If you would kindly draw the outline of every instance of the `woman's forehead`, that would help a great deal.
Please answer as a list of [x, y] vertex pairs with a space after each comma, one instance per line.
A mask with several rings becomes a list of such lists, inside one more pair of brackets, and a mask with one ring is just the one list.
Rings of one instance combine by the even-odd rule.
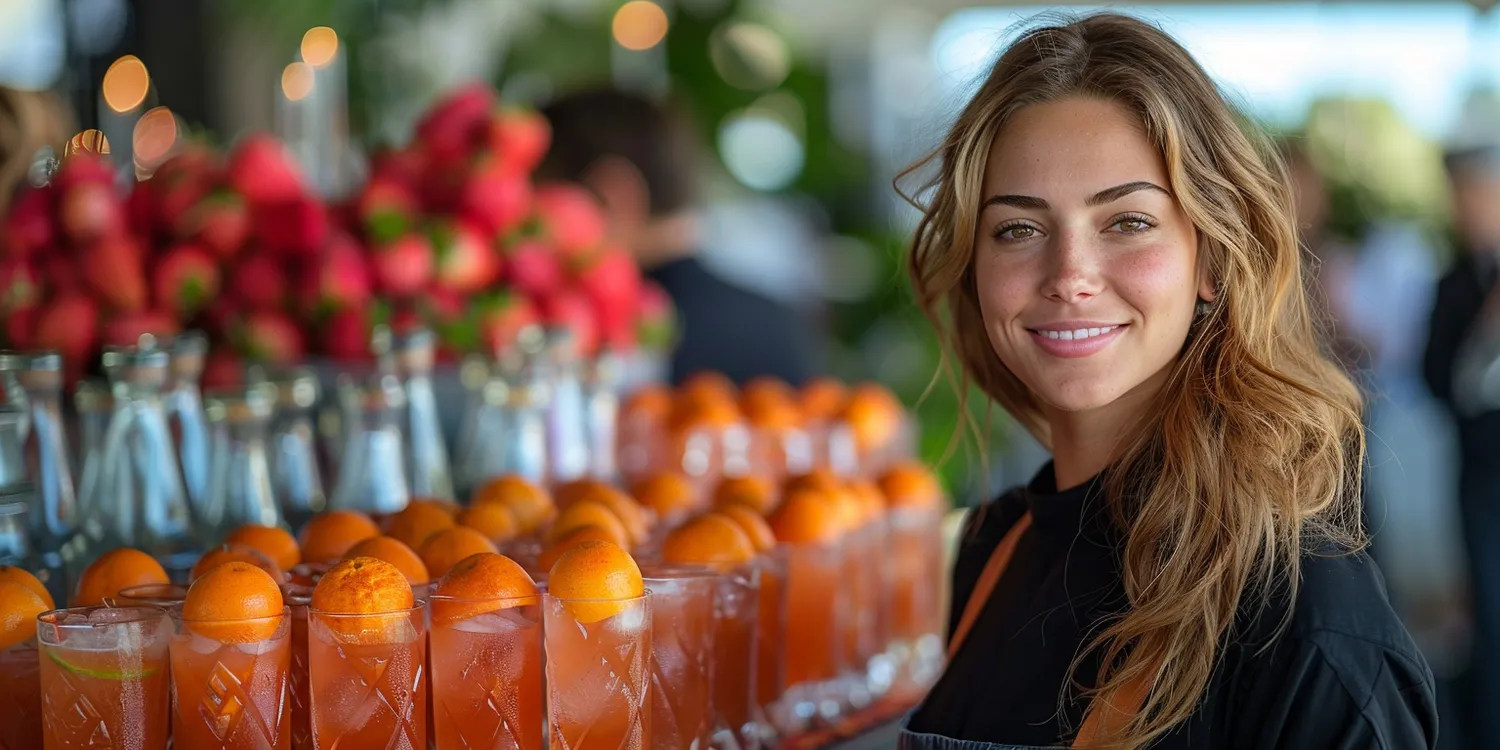
[[999, 193], [1035, 196], [1052, 201], [1083, 200], [1107, 188], [1135, 181], [1148, 181], [1167, 187], [1167, 176], [1162, 157], [1134, 115], [1124, 107], [1106, 99], [1070, 98], [1023, 108], [1014, 115], [997, 134], [990, 148], [985, 177], [986, 196]]

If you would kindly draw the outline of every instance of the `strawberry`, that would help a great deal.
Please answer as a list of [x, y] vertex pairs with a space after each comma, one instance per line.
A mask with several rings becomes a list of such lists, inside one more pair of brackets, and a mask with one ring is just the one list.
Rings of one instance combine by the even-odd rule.
[[27, 258], [50, 249], [57, 239], [52, 219], [52, 201], [55, 191], [40, 189], [26, 189], [16, 195], [8, 212], [4, 213], [0, 241], [6, 255], [13, 258]]
[[211, 254], [196, 245], [180, 244], [167, 250], [157, 263], [153, 277], [154, 298], [158, 306], [182, 319], [189, 318], [215, 300], [220, 290], [220, 270]]
[[242, 139], [230, 154], [226, 169], [226, 174], [229, 184], [253, 205], [285, 202], [304, 197], [306, 191], [302, 177], [291, 156], [280, 141], [266, 134], [254, 134]]
[[36, 333], [33, 343], [37, 347], [56, 350], [63, 356], [65, 364], [73, 372], [82, 371], [98, 342], [97, 331], [99, 312], [97, 304], [87, 296], [75, 292], [55, 298], [50, 304], [43, 307], [36, 322]]
[[555, 291], [564, 283], [564, 270], [560, 259], [550, 246], [535, 238], [527, 238], [520, 241], [509, 251], [506, 266], [510, 282], [517, 290], [532, 298], [546, 297]]
[[565, 257], [576, 257], [593, 250], [605, 241], [607, 227], [602, 210], [591, 194], [581, 187], [558, 183], [553, 183], [537, 188], [534, 199], [536, 217], [540, 225], [542, 235]]
[[60, 192], [64, 193], [83, 185], [93, 185], [113, 188], [116, 180], [116, 171], [109, 157], [87, 153], [80, 153], [65, 158], [56, 174], [52, 177], [51, 186]]
[[489, 147], [511, 174], [529, 175], [540, 165], [550, 147], [552, 134], [550, 125], [545, 117], [534, 110], [525, 108], [505, 107], [492, 114], [488, 123], [487, 138]]
[[641, 283], [640, 272], [633, 258], [628, 252], [618, 248], [610, 248], [590, 256], [573, 269], [575, 278], [579, 288], [587, 297], [595, 309], [608, 324], [633, 319], [637, 307]]
[[250, 215], [244, 200], [231, 190], [214, 190], [204, 196], [182, 216], [177, 225], [176, 234], [179, 239], [195, 241], [221, 259], [229, 259], [237, 255], [246, 242], [250, 231]]
[[44, 285], [51, 292], [57, 294], [68, 292], [88, 293], [83, 277], [74, 258], [59, 252], [51, 252], [41, 258], [41, 268]]
[[373, 275], [378, 287], [385, 292], [394, 296], [408, 296], [418, 293], [431, 281], [433, 274], [433, 250], [430, 240], [424, 235], [417, 233], [409, 233], [397, 240], [375, 251], [372, 262]]
[[415, 141], [432, 156], [439, 159], [455, 158], [470, 152], [475, 144], [476, 137], [481, 135], [494, 101], [494, 90], [483, 83], [473, 83], [456, 89], [434, 104], [418, 122], [415, 129]]
[[436, 260], [434, 282], [438, 288], [459, 293], [472, 293], [489, 287], [500, 277], [502, 261], [496, 251], [485, 242], [480, 231], [463, 221], [441, 220], [433, 225], [430, 233]]
[[580, 290], [564, 289], [543, 299], [539, 305], [541, 322], [548, 328], [560, 328], [570, 330], [574, 337], [574, 350], [580, 357], [590, 357], [597, 349], [600, 337], [600, 325], [599, 318], [586, 296]]
[[287, 284], [281, 261], [264, 252], [253, 254], [242, 261], [229, 275], [233, 293], [248, 311], [279, 309], [285, 300]]
[[671, 347], [676, 335], [676, 310], [668, 294], [660, 285], [650, 281], [643, 283], [638, 301], [636, 325], [637, 329], [637, 339], [645, 346], [653, 350], [662, 351]]
[[30, 349], [35, 348], [35, 340], [41, 307], [27, 307], [7, 311], [5, 317], [5, 342], [11, 349]]
[[499, 292], [475, 301], [475, 318], [478, 331], [479, 343], [487, 347], [491, 353], [503, 353], [513, 347], [521, 331], [540, 322], [536, 308], [526, 297], [509, 292]]
[[144, 250], [135, 240], [120, 236], [104, 237], [84, 251], [77, 267], [97, 296], [117, 312], [133, 313], [144, 309], [148, 301], [148, 287], [144, 266]]
[[126, 218], [123, 203], [111, 184], [92, 181], [83, 181], [66, 190], [59, 192], [58, 205], [58, 220], [67, 238], [77, 246], [86, 246], [101, 238], [122, 235], [126, 226]]
[[370, 158], [370, 180], [393, 181], [409, 188], [420, 183], [422, 176], [426, 170], [425, 158], [419, 149], [409, 148], [382, 148], [375, 151]]
[[346, 235], [337, 235], [317, 259], [304, 268], [300, 280], [299, 299], [305, 314], [317, 316], [333, 311], [364, 305], [373, 293], [370, 268], [358, 244]]
[[313, 255], [319, 251], [327, 240], [330, 229], [330, 221], [325, 207], [322, 202], [309, 196], [298, 195], [287, 199], [258, 204], [254, 217], [257, 234], [267, 250], [292, 257]]
[[163, 341], [179, 333], [178, 321], [170, 314], [159, 310], [148, 310], [111, 318], [105, 322], [103, 341], [106, 345], [130, 346], [136, 343], [143, 334], [150, 334]]
[[371, 326], [368, 312], [364, 307], [343, 309], [336, 312], [329, 318], [322, 331], [323, 352], [337, 361], [362, 361], [371, 357], [370, 348]]
[[158, 197], [149, 179], [136, 184], [126, 197], [125, 212], [129, 231], [147, 241], [155, 240], [161, 228], [158, 223]]
[[520, 227], [530, 215], [532, 199], [531, 186], [524, 174], [508, 172], [500, 164], [491, 162], [470, 173], [458, 197], [457, 212], [491, 237], [503, 236]]
[[302, 333], [293, 320], [281, 313], [262, 311], [250, 313], [241, 320], [236, 332], [240, 347], [247, 359], [278, 364], [291, 364], [300, 360], [305, 350]]
[[35, 265], [32, 261], [16, 257], [8, 257], [0, 261], [0, 312], [8, 313], [15, 310], [35, 307], [42, 300], [42, 282]]
[[201, 377], [202, 383], [205, 388], [224, 388], [237, 387], [243, 383], [245, 371], [243, 360], [235, 354], [220, 348], [215, 348], [207, 357]]
[[408, 231], [420, 213], [420, 207], [417, 197], [405, 183], [386, 178], [374, 177], [366, 184], [355, 199], [353, 209], [355, 219], [367, 237], [376, 242], [389, 242]]

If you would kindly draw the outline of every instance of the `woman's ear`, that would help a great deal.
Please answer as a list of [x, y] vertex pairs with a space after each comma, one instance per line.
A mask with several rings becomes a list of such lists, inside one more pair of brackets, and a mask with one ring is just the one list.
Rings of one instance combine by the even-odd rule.
[[1197, 295], [1199, 300], [1213, 302], [1217, 296], [1216, 287], [1208, 258], [1208, 251], [1207, 242], [1200, 241], [1198, 250], [1197, 263]]

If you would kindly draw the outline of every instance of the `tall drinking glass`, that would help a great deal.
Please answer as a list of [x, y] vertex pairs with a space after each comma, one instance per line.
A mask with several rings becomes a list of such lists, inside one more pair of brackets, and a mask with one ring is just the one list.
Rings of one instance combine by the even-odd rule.
[[[651, 746], [650, 656], [652, 647], [652, 596], [649, 592], [642, 597], [624, 600], [604, 601], [561, 600], [544, 593], [543, 608], [546, 668], [547, 707], [552, 750], [642, 750]], [[599, 608], [615, 612], [611, 616], [595, 621]], [[581, 620], [577, 612], [588, 614]]]
[[708, 569], [662, 565], [646, 568], [644, 579], [651, 596], [651, 676], [650, 695], [651, 717], [651, 746], [663, 750], [686, 750], [708, 747], [714, 729], [715, 603], [718, 574]]
[[186, 598], [189, 585], [169, 583], [167, 584], [149, 584], [130, 587], [120, 590], [112, 600], [115, 605], [126, 606], [152, 606], [171, 612], [180, 610]]
[[44, 746], [47, 750], [109, 747], [124, 750], [163, 750], [168, 744], [170, 704], [169, 647], [174, 627], [165, 611], [152, 607], [98, 607], [55, 610], [38, 617], [38, 634]]
[[386, 748], [390, 750], [418, 750], [427, 744], [426, 603], [421, 601], [412, 609], [374, 614], [338, 614], [309, 608], [308, 657], [313, 741], [316, 748]]
[[[285, 750], [290, 747], [287, 699], [290, 652], [290, 615], [285, 612], [271, 617], [201, 623], [183, 619], [170, 647], [173, 713], [172, 731], [174, 747], [184, 750], [208, 749], [235, 750]], [[249, 636], [264, 636], [247, 642], [239, 642]]]
[[943, 579], [942, 512], [935, 508], [896, 508], [889, 512], [890, 535], [891, 611], [892, 654], [897, 668], [897, 683], [900, 690], [918, 694], [931, 684], [941, 671], [943, 658], [943, 618], [940, 583]]
[[[185, 488], [192, 504], [200, 516], [207, 515], [210, 451], [210, 443], [200, 385], [208, 348], [208, 338], [200, 331], [188, 331], [173, 337], [168, 346], [170, 357], [170, 377], [163, 401], [165, 411], [173, 433]], [[217, 539], [205, 538], [205, 542], [211, 543]]]
[[832, 543], [794, 545], [788, 548], [786, 585], [787, 621], [783, 648], [786, 691], [784, 695], [783, 732], [793, 734], [805, 731], [816, 719], [835, 720], [841, 713], [840, 679], [845, 661], [843, 636], [848, 613], [848, 584], [844, 579], [844, 546], [841, 540]]
[[4, 737], [0, 744], [10, 743], [16, 748], [40, 748], [43, 744], [43, 730], [39, 657], [36, 638], [29, 638], [0, 652], [0, 727], [3, 727]]
[[308, 655], [308, 629], [309, 607], [312, 590], [311, 585], [287, 584], [282, 587], [283, 598], [288, 607], [291, 624], [291, 647], [288, 700], [290, 717], [289, 733], [291, 750], [310, 750], [314, 747], [311, 728], [311, 709]]
[[716, 583], [713, 705], [716, 727], [713, 746], [717, 748], [746, 748], [756, 746], [763, 732], [756, 705], [757, 628], [761, 578], [759, 566], [753, 563], [719, 575]]
[[535, 596], [513, 599], [465, 599], [436, 595], [431, 598], [430, 655], [436, 750], [467, 750], [471, 748], [503, 748], [507, 750], [540, 750], [544, 745], [542, 622], [540, 598]]

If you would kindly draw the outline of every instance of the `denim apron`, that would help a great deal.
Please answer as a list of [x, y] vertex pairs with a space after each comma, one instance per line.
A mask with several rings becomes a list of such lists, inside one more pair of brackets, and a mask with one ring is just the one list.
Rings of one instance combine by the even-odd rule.
[[[947, 649], [949, 662], [953, 660], [1009, 563], [1019, 539], [1031, 525], [1031, 516], [1028, 511], [1005, 535], [990, 556], [969, 598]], [[939, 735], [913, 732], [908, 726], [914, 711], [903, 719], [897, 746], [899, 750], [1049, 750], [1045, 748], [956, 739]], [[1143, 682], [1131, 682], [1107, 705], [1113, 721], [1123, 721], [1134, 715], [1143, 703], [1149, 685]], [[1088, 748], [1103, 730], [1104, 712], [1091, 710], [1086, 713], [1083, 725], [1070, 747], [1075, 748]]]

